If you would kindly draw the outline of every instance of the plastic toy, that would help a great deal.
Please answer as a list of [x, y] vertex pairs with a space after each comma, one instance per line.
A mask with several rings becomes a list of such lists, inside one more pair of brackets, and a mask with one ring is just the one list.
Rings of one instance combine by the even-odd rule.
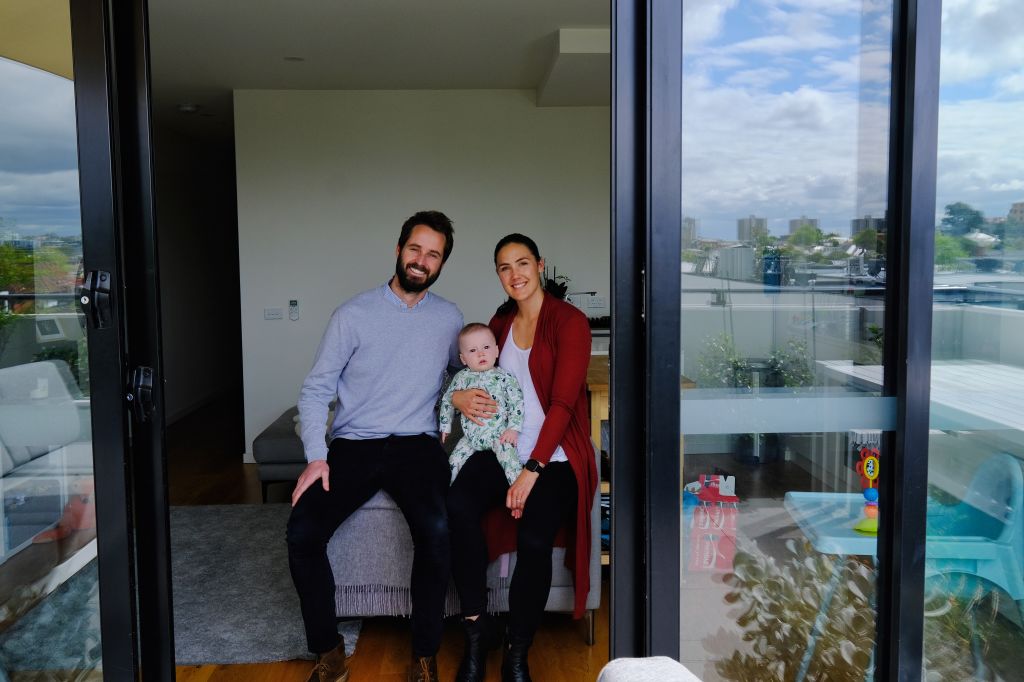
[[860, 449], [860, 460], [856, 464], [855, 469], [861, 479], [863, 494], [865, 499], [864, 516], [855, 523], [853, 527], [856, 532], [867, 535], [877, 535], [878, 527], [878, 508], [879, 492], [877, 488], [877, 483], [880, 472], [880, 452], [878, 448], [865, 446]]

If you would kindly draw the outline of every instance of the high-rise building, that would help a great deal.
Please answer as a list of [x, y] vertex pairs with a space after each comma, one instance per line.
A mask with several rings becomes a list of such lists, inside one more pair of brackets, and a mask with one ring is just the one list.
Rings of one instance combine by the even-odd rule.
[[851, 220], [851, 237], [855, 236], [860, 232], [871, 228], [877, 232], [881, 232], [885, 230], [885, 220], [881, 218], [874, 218], [870, 215], [866, 215], [862, 218], [858, 218]]
[[742, 218], [737, 220], [737, 240], [744, 242], [754, 242], [758, 236], [765, 236], [768, 234], [767, 219], [750, 215], [748, 218]]
[[683, 248], [690, 248], [697, 239], [699, 234], [699, 219], [684, 216], [682, 220], [682, 244]]
[[796, 230], [805, 225], [808, 225], [816, 229], [820, 229], [819, 219], [815, 218], [809, 218], [803, 215], [799, 218], [789, 220], [789, 234], [792, 235]]

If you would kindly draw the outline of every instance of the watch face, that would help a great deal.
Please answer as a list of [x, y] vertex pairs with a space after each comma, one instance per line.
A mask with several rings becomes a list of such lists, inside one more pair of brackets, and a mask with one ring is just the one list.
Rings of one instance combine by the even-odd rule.
[[524, 466], [528, 471], [535, 472], [539, 469], [539, 462], [530, 458]]

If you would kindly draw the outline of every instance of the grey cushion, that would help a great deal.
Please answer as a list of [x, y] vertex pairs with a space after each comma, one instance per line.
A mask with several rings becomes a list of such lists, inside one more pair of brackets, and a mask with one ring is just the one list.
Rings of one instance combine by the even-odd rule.
[[597, 678], [597, 682], [702, 682], [697, 677], [681, 664], [670, 658], [662, 656], [643, 658], [622, 658], [613, 660], [604, 666]]

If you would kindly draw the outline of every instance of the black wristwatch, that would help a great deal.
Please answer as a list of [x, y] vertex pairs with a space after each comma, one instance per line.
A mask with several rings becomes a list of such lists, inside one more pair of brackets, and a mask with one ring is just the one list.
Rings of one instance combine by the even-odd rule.
[[524, 469], [528, 471], [538, 473], [543, 467], [539, 461], [531, 458], [524, 465]]

